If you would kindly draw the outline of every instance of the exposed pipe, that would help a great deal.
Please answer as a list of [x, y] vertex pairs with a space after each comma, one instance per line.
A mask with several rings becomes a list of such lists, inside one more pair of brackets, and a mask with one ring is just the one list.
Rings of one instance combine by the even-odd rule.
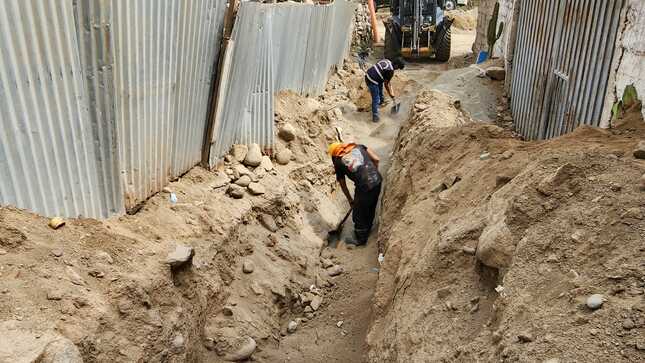
[[374, 44], [379, 42], [379, 38], [377, 26], [376, 11], [374, 0], [368, 0], [368, 6], [370, 13], [370, 20], [372, 28], [372, 34]]

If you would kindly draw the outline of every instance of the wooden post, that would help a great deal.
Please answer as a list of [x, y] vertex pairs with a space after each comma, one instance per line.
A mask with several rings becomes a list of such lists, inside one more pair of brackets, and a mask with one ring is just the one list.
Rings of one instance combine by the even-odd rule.
[[374, 44], [379, 42], [379, 38], [377, 24], [376, 11], [376, 7], [374, 1], [375, 0], [368, 0], [368, 6], [370, 14], [370, 20], [372, 28], [372, 32], [373, 40]]
[[225, 52], [230, 40], [238, 6], [239, 0], [229, 0], [229, 6], [224, 20], [223, 35], [222, 41], [220, 47], [218, 59], [218, 67], [213, 76], [214, 81], [211, 89], [210, 102], [207, 118], [207, 122], [203, 144], [201, 163], [202, 167], [209, 169], [210, 149], [214, 131], [215, 120], [219, 99], [219, 94], [222, 78], [223, 60]]

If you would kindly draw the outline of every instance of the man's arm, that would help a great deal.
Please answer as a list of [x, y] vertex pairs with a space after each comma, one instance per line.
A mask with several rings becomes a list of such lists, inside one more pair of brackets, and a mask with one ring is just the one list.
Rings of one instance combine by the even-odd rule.
[[385, 81], [384, 85], [389, 95], [393, 100], [395, 97], [393, 93], [391, 88], [390, 81]]
[[347, 186], [345, 178], [343, 177], [342, 179], [338, 179], [338, 183], [340, 184], [341, 189], [346, 197], [350, 205], [353, 206], [353, 198], [352, 198]]
[[370, 159], [371, 159], [378, 169], [379, 165], [380, 159], [371, 149], [367, 148], [366, 147], [366, 151]]

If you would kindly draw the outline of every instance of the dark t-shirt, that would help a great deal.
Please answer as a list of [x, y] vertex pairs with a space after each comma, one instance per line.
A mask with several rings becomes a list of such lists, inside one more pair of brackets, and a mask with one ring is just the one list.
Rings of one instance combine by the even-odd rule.
[[363, 145], [357, 145], [352, 151], [341, 157], [332, 157], [337, 180], [341, 180], [346, 176], [353, 181], [357, 190], [368, 191], [381, 184], [382, 178], [376, 166], [367, 153], [367, 147]]

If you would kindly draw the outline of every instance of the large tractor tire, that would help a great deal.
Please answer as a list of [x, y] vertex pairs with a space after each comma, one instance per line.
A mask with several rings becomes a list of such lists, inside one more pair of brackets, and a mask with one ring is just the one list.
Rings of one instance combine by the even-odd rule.
[[390, 59], [395, 59], [401, 56], [401, 49], [400, 42], [397, 36], [393, 33], [391, 24], [386, 24], [385, 30], [384, 49], [384, 54], [385, 58]]
[[435, 55], [437, 60], [441, 62], [445, 62], [449, 61], [451, 54], [451, 25], [440, 27], [436, 38], [435, 45]]

